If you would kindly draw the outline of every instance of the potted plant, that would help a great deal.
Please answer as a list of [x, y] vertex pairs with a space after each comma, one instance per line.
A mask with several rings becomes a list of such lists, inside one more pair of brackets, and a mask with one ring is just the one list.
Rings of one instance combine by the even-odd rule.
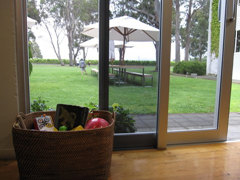
[[[116, 133], [132, 133], [137, 131], [137, 129], [135, 126], [135, 121], [131, 115], [130, 114], [129, 109], [126, 109], [119, 105], [120, 104], [114, 103], [113, 105], [109, 107], [109, 111], [111, 112], [115, 112], [116, 114], [115, 124], [114, 131]], [[90, 110], [91, 111], [98, 109], [98, 105], [96, 103], [90, 102], [89, 104], [85, 104]]]

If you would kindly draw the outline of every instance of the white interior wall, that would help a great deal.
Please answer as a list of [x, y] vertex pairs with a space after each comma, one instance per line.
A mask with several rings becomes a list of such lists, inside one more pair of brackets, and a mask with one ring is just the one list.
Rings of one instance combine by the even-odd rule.
[[15, 7], [14, 0], [1, 0], [0, 13], [0, 17], [1, 17], [0, 21], [1, 25], [0, 30], [0, 55], [1, 59], [0, 72], [0, 82], [1, 86], [0, 95], [0, 124], [1, 122], [0, 129], [0, 159], [7, 159], [15, 157], [12, 142], [12, 125], [18, 111], [18, 105], [17, 82], [16, 56], [15, 25], [15, 10], [14, 12]]
[[[240, 80], [240, 52], [236, 52], [238, 53], [234, 53], [233, 71], [232, 75], [232, 79], [235, 80]], [[240, 29], [240, 5], [238, 5], [237, 8], [237, 18], [236, 27], [236, 31], [239, 31]]]

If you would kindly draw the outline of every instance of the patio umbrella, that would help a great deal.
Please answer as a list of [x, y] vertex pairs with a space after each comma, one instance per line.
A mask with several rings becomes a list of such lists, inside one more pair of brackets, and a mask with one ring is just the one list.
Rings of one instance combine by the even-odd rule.
[[[124, 62], [125, 46], [126, 42], [133, 41], [159, 41], [159, 31], [158, 29], [141, 22], [131, 17], [126, 16], [122, 16], [122, 17], [115, 18], [110, 20], [109, 23], [109, 39], [112, 40], [122, 40], [123, 42], [123, 54], [122, 58], [123, 64]], [[86, 26], [83, 31], [82, 34], [93, 37], [99, 37], [99, 25], [100, 24], [97, 23]]]
[[[80, 47], [93, 48], [98, 48], [99, 39], [97, 38], [93, 38], [91, 39], [86, 41], [80, 44]], [[123, 41], [114, 41], [114, 45], [113, 43], [109, 43], [109, 59], [115, 59], [110, 57], [112, 56], [110, 55], [113, 55], [113, 48], [112, 50], [111, 45], [115, 48], [117, 48], [122, 49], [123, 47]], [[125, 48], [130, 48], [134, 47], [134, 44], [130, 43], [126, 43], [125, 46]], [[121, 54], [120, 52], [120, 56], [119, 60], [121, 60]], [[112, 42], [112, 40], [109, 41]]]
[[[80, 47], [94, 48], [98, 48], [99, 39], [97, 38], [93, 38], [91, 39], [86, 41], [80, 44]], [[123, 41], [114, 41], [114, 47], [117, 48], [122, 48], [123, 46]], [[126, 49], [127, 48], [130, 48], [134, 46], [133, 44], [129, 43], [125, 44]]]
[[33, 28], [31, 27], [37, 24], [37, 21], [31, 18], [27, 17], [27, 27], [29, 28]]
[[115, 59], [115, 45], [113, 40], [110, 40], [109, 43], [109, 59], [112, 63]]

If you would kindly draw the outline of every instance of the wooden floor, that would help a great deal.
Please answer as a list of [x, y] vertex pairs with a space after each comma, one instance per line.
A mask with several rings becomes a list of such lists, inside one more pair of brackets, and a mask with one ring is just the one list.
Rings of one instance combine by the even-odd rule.
[[[176, 180], [221, 180], [225, 179], [230, 180], [235, 180], [240, 179], [240, 142], [230, 142], [228, 143], [205, 144], [199, 145], [194, 145], [170, 147], [166, 150], [161, 151], [154, 149], [139, 150], [119, 151], [113, 152], [110, 180], [157, 180], [162, 179], [167, 180], [171, 179]], [[19, 175], [18, 174], [17, 163], [13, 160], [2, 161], [0, 163], [0, 180], [17, 180]]]

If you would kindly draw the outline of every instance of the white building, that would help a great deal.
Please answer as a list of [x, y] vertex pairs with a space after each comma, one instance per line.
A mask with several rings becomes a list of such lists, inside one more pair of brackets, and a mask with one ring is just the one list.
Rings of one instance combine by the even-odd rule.
[[[235, 49], [233, 66], [233, 70], [232, 79], [235, 80], [240, 80], [240, 3], [238, 3], [237, 9], [237, 13], [236, 32]], [[207, 60], [207, 72], [205, 72], [209, 75], [217, 75], [218, 63], [218, 58], [215, 57], [215, 55], [210, 53], [211, 51], [211, 43], [209, 43], [208, 46], [208, 52], [209, 52]], [[211, 33], [209, 30], [209, 33], [208, 42], [211, 42]], [[210, 28], [211, 24], [211, 12], [210, 15], [209, 19], [210, 19], [209, 25], [209, 29], [212, 29]], [[211, 7], [210, 8], [211, 10]]]
[[235, 50], [234, 57], [233, 72], [232, 79], [236, 80], [240, 80], [240, 3], [237, 8], [237, 16], [236, 33]]

